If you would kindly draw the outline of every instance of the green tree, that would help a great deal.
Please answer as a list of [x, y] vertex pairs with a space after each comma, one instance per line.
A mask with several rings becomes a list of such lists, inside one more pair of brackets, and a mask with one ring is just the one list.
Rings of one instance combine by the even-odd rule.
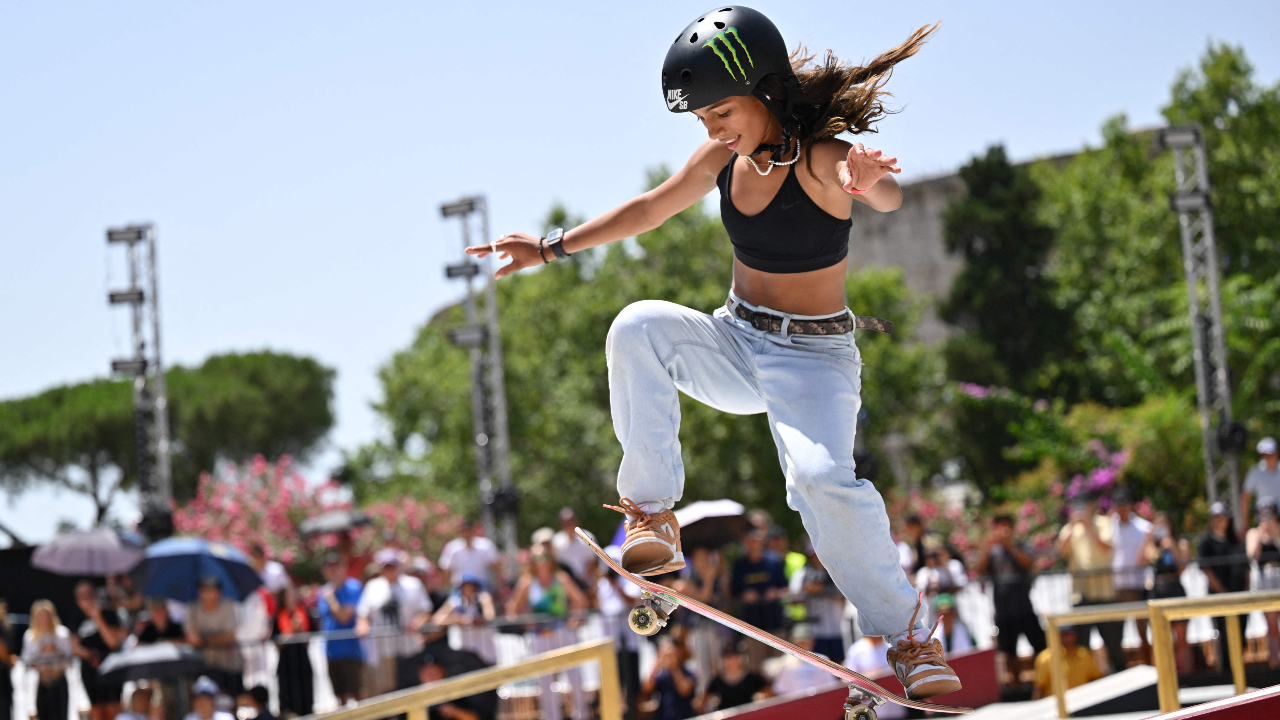
[[[192, 498], [200, 473], [211, 470], [219, 461], [246, 462], [261, 450], [274, 456], [289, 454], [304, 461], [317, 447], [334, 422], [331, 408], [333, 371], [312, 359], [268, 352], [212, 356], [198, 368], [172, 367], [167, 372], [171, 427], [174, 494], [180, 500]], [[102, 523], [117, 492], [135, 486], [137, 478], [134, 416], [130, 380], [96, 380], [51, 389], [30, 397], [0, 402], [0, 486], [16, 495], [36, 485], [52, 485], [92, 498], [96, 508], [95, 522]]]
[[[1057, 305], [1071, 308], [1084, 395], [1113, 406], [1135, 405], [1147, 397], [1174, 391], [1193, 392], [1194, 380], [1177, 216], [1168, 209], [1167, 198], [1173, 187], [1172, 158], [1155, 145], [1153, 133], [1133, 133], [1122, 115], [1103, 126], [1104, 146], [1083, 152], [1063, 165], [1048, 160], [1031, 168], [1045, 193], [1040, 206], [1042, 221], [1058, 230], [1058, 243], [1048, 272], [1057, 284]], [[1222, 259], [1224, 315], [1232, 376], [1236, 381], [1235, 410], [1256, 434], [1280, 422], [1275, 399], [1280, 382], [1276, 337], [1277, 309], [1266, 300], [1274, 296], [1280, 271], [1280, 148], [1280, 85], [1258, 86], [1243, 50], [1225, 45], [1211, 45], [1196, 68], [1179, 73], [1163, 115], [1171, 124], [1198, 123], [1205, 131], [1217, 242]]]
[[[615, 478], [621, 452], [611, 426], [604, 344], [612, 319], [629, 303], [643, 299], [663, 299], [710, 313], [723, 304], [730, 281], [729, 244], [720, 221], [698, 205], [677, 215], [653, 232], [506, 279], [498, 284], [514, 480], [523, 497], [520, 516], [521, 538], [534, 528], [552, 522], [561, 505], [574, 505], [588, 528], [610, 534], [620, 518], [600, 504], [616, 501]], [[350, 483], [359, 500], [407, 493], [441, 499], [462, 510], [477, 508], [469, 394], [469, 360], [465, 352], [448, 344], [446, 330], [462, 324], [461, 308], [449, 307], [424, 324], [411, 346], [395, 354], [379, 371], [385, 400], [376, 406], [391, 430], [387, 437], [348, 454], [341, 478]], [[771, 510], [779, 520], [799, 529], [799, 519], [786, 510], [784, 481], [765, 417], [727, 415], [682, 397], [682, 447], [688, 481], [683, 501], [724, 496]], [[864, 400], [876, 434], [909, 427], [919, 406], [927, 355], [905, 341], [918, 308], [896, 271], [865, 271], [849, 277], [850, 303], [855, 312], [892, 318], [900, 324], [893, 338], [858, 334], [864, 360]], [[651, 187], [666, 175], [656, 170], [649, 179]], [[551, 219], [557, 222], [565, 216], [560, 209]]]
[[975, 157], [959, 171], [968, 191], [950, 204], [944, 214], [947, 250], [964, 258], [965, 263], [940, 308], [940, 317], [965, 331], [946, 344], [947, 372], [952, 379], [987, 385], [1007, 386], [1025, 393], [1075, 394], [1052, 374], [1043, 373], [1051, 358], [1070, 354], [1070, 313], [1055, 303], [1054, 282], [1043, 273], [1055, 239], [1054, 231], [1036, 215], [1041, 191], [1026, 168], [1009, 163], [1002, 145], [994, 145], [982, 156]]

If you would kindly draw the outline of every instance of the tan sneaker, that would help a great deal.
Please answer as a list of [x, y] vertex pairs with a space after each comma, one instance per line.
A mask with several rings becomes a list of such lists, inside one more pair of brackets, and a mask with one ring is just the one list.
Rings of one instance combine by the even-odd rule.
[[679, 524], [673, 512], [668, 508], [656, 513], [645, 513], [638, 504], [627, 498], [621, 498], [621, 507], [608, 505], [604, 507], [626, 514], [626, 538], [621, 549], [621, 564], [628, 571], [638, 575], [657, 575], [678, 570], [686, 566], [680, 546]]
[[[935, 622], [935, 626], [920, 640], [914, 636], [921, 631], [911, 630], [892, 639], [886, 655], [904, 689], [904, 695], [911, 700], [919, 700], [957, 691], [962, 687], [959, 679], [945, 661], [940, 640], [931, 639], [939, 623]], [[922, 604], [920, 600], [908, 626], [912, 629]]]

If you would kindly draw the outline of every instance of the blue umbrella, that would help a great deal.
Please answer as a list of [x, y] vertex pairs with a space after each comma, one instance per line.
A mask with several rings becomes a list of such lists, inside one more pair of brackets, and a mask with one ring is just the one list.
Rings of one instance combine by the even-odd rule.
[[223, 595], [239, 603], [263, 583], [257, 572], [248, 563], [248, 559], [239, 551], [226, 543], [212, 542], [201, 538], [181, 537], [163, 540], [147, 547], [145, 565], [146, 580], [142, 590], [146, 596], [161, 596], [184, 602], [192, 602], [197, 598], [199, 581], [206, 576], [216, 576], [220, 581]]

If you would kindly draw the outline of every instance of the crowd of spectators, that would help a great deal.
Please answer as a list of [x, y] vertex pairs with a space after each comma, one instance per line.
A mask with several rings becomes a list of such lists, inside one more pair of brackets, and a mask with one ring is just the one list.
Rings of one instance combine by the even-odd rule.
[[[607, 569], [574, 534], [578, 518], [567, 508], [559, 514], [559, 529], [539, 528], [514, 563], [500, 552], [478, 523], [468, 522], [435, 559], [407, 553], [393, 542], [366, 556], [353, 555], [349, 541], [323, 559], [321, 586], [296, 587], [286, 569], [255, 546], [248, 555], [264, 586], [241, 603], [228, 600], [216, 577], [201, 578], [197, 601], [184, 605], [160, 598], [142, 598], [124, 578], [111, 578], [104, 588], [84, 581], [75, 587], [75, 603], [85, 618], [78, 628], [63, 627], [52, 602], [36, 602], [21, 642], [21, 659], [36, 677], [32, 714], [40, 720], [68, 719], [68, 668], [76, 661], [93, 720], [176, 720], [172, 682], [137, 683], [122, 708], [123, 685], [101, 682], [96, 669], [109, 654], [138, 645], [173, 641], [199, 650], [207, 667], [192, 688], [192, 720], [228, 720], [221, 714], [233, 710], [239, 719], [303, 716], [315, 710], [314, 674], [325, 674], [340, 705], [497, 663], [499, 634], [522, 636], [529, 655], [574, 644], [589, 618], [615, 639], [628, 717], [674, 720], [827, 684], [836, 678], [689, 612], [678, 613], [655, 639], [640, 638], [627, 629], [626, 614], [638, 601], [639, 590]], [[1102, 502], [1081, 498], [1071, 505], [1054, 549], [1055, 560], [1071, 572], [1071, 604], [1081, 606], [1184, 596], [1183, 571], [1193, 560], [1203, 572], [1211, 593], [1243, 590], [1280, 588], [1280, 477], [1274, 440], [1260, 442], [1261, 462], [1247, 474], [1244, 497], [1253, 526], [1240, 533], [1221, 502], [1210, 508], [1211, 521], [1193, 549], [1162, 514], [1141, 518], [1123, 488]], [[687, 547], [687, 568], [656, 580], [865, 674], [888, 674], [887, 646], [881, 638], [860, 636], [855, 614], [806, 540], [792, 537], [756, 510], [741, 542], [726, 547]], [[981, 546], [963, 555], [916, 516], [904, 517], [898, 531], [901, 566], [927, 603], [928, 621], [948, 656], [993, 644], [1003, 657], [1003, 681], [1015, 686], [1029, 676], [1037, 694], [1048, 691], [1046, 636], [1031, 596], [1038, 570], [1047, 564], [1016, 536], [1013, 516], [996, 515]], [[1120, 622], [1063, 629], [1067, 683], [1072, 686], [1151, 658], [1145, 624], [1138, 625], [1139, 646], [1124, 648]], [[537, 708], [543, 720], [585, 720], [595, 714], [579, 669], [539, 679]], [[1183, 673], [1203, 664], [1221, 665], [1226, 651], [1191, 647], [1183, 621], [1173, 625], [1176, 662]], [[432, 709], [433, 718], [487, 720], [496, 716], [497, 695], [484, 694]], [[975, 637], [961, 617], [961, 598], [986, 595], [994, 612], [994, 638]], [[1280, 630], [1275, 613], [1267, 616], [1271, 662], [1280, 666]], [[0, 671], [13, 666], [17, 641], [0, 631]], [[307, 641], [323, 636], [324, 669], [314, 667]], [[8, 672], [0, 672], [0, 707], [6, 706]], [[277, 648], [269, 664], [260, 648], [265, 641]], [[1096, 654], [1089, 644], [1095, 630], [1102, 646]], [[898, 709], [886, 705], [880, 715], [888, 720]]]

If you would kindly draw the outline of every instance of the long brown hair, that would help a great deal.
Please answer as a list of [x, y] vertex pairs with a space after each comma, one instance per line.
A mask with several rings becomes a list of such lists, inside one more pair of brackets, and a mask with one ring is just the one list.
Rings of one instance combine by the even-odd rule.
[[[929, 26], [921, 26], [905, 41], [862, 66], [841, 61], [830, 49], [818, 61], [818, 54], [809, 52], [802, 44], [791, 54], [790, 59], [796, 81], [788, 82], [776, 76], [769, 76], [761, 81], [758, 91], [770, 99], [791, 96], [791, 116], [784, 125], [785, 132], [807, 146], [819, 141], [833, 138], [844, 132], [855, 133], [876, 132], [874, 125], [886, 115], [897, 112], [885, 106], [885, 99], [892, 96], [884, 88], [896, 64], [914, 55], [937, 29], [940, 23]], [[805, 162], [809, 171], [813, 175], [811, 153]]]

